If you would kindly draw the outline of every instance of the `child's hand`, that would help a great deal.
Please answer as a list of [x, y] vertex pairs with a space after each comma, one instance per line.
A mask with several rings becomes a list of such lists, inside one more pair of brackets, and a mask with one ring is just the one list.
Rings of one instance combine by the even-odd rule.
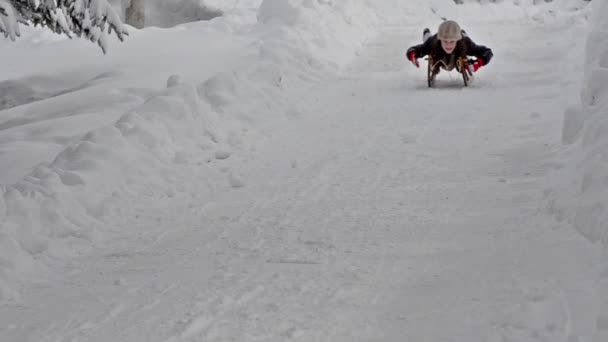
[[476, 72], [485, 64], [483, 60], [484, 59], [478, 58], [471, 66], [474, 72]]
[[418, 60], [417, 61], [415, 52], [411, 52], [408, 57], [408, 58], [415, 66], [419, 68], [420, 66]]

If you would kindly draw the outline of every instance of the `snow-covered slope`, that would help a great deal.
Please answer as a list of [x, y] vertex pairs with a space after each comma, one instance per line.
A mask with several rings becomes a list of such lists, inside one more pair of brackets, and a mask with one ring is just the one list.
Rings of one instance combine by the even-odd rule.
[[567, 209], [574, 209], [574, 215], [573, 222], [578, 230], [590, 240], [608, 244], [608, 191], [608, 155], [605, 150], [608, 145], [608, 120], [606, 116], [608, 108], [608, 20], [601, 14], [608, 10], [606, 3], [594, 2], [590, 11], [591, 25], [586, 47], [586, 57], [580, 61], [584, 64], [584, 86], [580, 99], [580, 106], [569, 110], [566, 114], [563, 131], [563, 139], [565, 143], [572, 144], [571, 159], [570, 164], [573, 168], [568, 176], [573, 180], [573, 197], [563, 199], [568, 201]]
[[[584, 21], [583, 2], [455, 5], [452, 1], [263, 0], [257, 3], [232, 1], [227, 15], [207, 22], [189, 23], [168, 29], [150, 28], [133, 32], [124, 44], [113, 43], [106, 57], [88, 43], [28, 29], [17, 43], [0, 41], [0, 97], [12, 107], [0, 111], [0, 298], [0, 340], [181, 341], [402, 341], [567, 342], [589, 340], [597, 250], [566, 224], [556, 222], [540, 208], [548, 174], [563, 165], [557, 158], [562, 109], [577, 90], [582, 50], [573, 49]], [[443, 72], [437, 89], [427, 90], [423, 71], [405, 63], [403, 51], [420, 40], [422, 27], [436, 27], [443, 17], [456, 18], [477, 42], [493, 47], [496, 58], [479, 72], [471, 89], [461, 89], [458, 77]]]
[[[565, 166], [553, 176], [553, 187], [547, 193], [550, 210], [561, 220], [566, 221], [591, 242], [601, 246], [607, 251], [608, 245], [608, 20], [605, 15], [608, 11], [608, 3], [601, 1], [592, 1], [587, 17], [590, 21], [588, 36], [586, 40], [585, 57], [580, 59], [583, 66], [581, 75], [583, 87], [580, 97], [566, 110], [562, 132], [562, 140], [565, 145], [564, 155]], [[608, 255], [604, 256], [604, 266], [599, 272], [595, 281], [598, 309], [598, 316], [593, 320], [594, 328], [593, 342], [608, 340], [608, 328], [605, 323], [608, 317], [608, 272]]]
[[[281, 95], [284, 90], [310, 86], [309, 81], [319, 79], [352, 57], [363, 40], [373, 32], [373, 27], [382, 13], [390, 15], [388, 8], [351, 1], [336, 3], [301, 1], [288, 2], [265, 0], [253, 18], [249, 13], [250, 1], [243, 4], [246, 12], [167, 30], [151, 29], [133, 32], [125, 44], [114, 43], [108, 56], [103, 56], [84, 41], [73, 41], [42, 31], [28, 31], [15, 43], [2, 41], [2, 75], [8, 79], [0, 83], [3, 101], [6, 105], [21, 105], [2, 111], [0, 139], [3, 143], [2, 228], [0, 238], [0, 286], [3, 299], [15, 297], [14, 281], [39, 274], [41, 265], [72, 256], [90, 243], [102, 243], [106, 232], [113, 230], [107, 216], [119, 216], [130, 200], [129, 194], [142, 189], [163, 196], [175, 191], [167, 178], [175, 164], [206, 165], [208, 160], [247, 143], [241, 131], [250, 129], [253, 122], [269, 123], [272, 116], [283, 116], [287, 105]], [[229, 183], [240, 183], [229, 176]], [[75, 65], [71, 56], [79, 56]]]

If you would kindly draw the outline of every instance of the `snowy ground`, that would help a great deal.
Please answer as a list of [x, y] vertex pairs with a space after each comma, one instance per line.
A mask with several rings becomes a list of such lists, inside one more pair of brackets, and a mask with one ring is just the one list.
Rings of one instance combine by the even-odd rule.
[[[438, 23], [431, 10], [420, 16], [419, 4], [395, 6], [390, 16], [388, 2], [369, 15], [366, 5], [350, 4], [324, 11], [325, 5], [295, 12], [282, 7], [279, 21], [268, 7], [257, 20], [251, 10], [205, 24], [192, 24], [168, 30], [145, 29], [104, 57], [83, 42], [49, 41], [45, 34], [28, 36], [12, 45], [2, 41], [2, 77], [39, 89], [20, 93], [37, 96], [42, 101], [18, 100], [23, 104], [0, 111], [4, 216], [0, 239], [0, 341], [415, 341], [554, 342], [591, 341], [597, 304], [593, 291], [601, 252], [569, 226], [545, 210], [549, 175], [562, 168], [561, 133], [564, 106], [575, 101], [581, 85], [580, 52], [561, 53], [585, 42], [576, 40], [585, 23], [581, 13], [526, 10], [507, 3], [497, 6], [436, 7], [435, 12], [456, 11], [457, 20], [469, 15], [465, 27], [474, 40], [492, 47], [497, 58], [479, 73], [472, 88], [462, 89], [457, 77], [443, 74], [437, 89], [427, 90], [423, 71], [404, 63], [403, 50], [421, 39], [421, 27]], [[90, 61], [73, 66], [57, 60], [69, 47]], [[130, 57], [155, 43], [173, 46], [140, 61]], [[23, 53], [36, 45], [49, 62], [31, 66]], [[180, 81], [165, 83], [171, 74], [182, 75]], [[326, 35], [315, 34], [314, 25], [322, 26]]]

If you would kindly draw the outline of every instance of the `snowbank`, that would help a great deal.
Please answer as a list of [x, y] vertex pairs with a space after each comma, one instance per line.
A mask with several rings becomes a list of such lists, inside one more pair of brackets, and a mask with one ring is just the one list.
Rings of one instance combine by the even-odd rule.
[[591, 29], [587, 41], [584, 75], [584, 88], [582, 92], [580, 105], [569, 108], [566, 112], [562, 134], [562, 141], [569, 146], [569, 159], [565, 169], [560, 175], [568, 181], [569, 186], [562, 189], [564, 192], [569, 191], [568, 195], [562, 195], [554, 198], [553, 209], [560, 218], [571, 222], [589, 241], [608, 244], [608, 178], [608, 40], [608, 20], [600, 14], [608, 11], [608, 3], [598, 1], [591, 4], [592, 22]]
[[[238, 68], [221, 73], [203, 83], [200, 88], [201, 93], [219, 112], [230, 112], [251, 122], [267, 122], [270, 113], [279, 113], [288, 108], [289, 104], [283, 103], [281, 93], [309, 85], [311, 81], [317, 81], [337, 70], [355, 55], [356, 51], [365, 39], [376, 32], [375, 27], [378, 23], [398, 19], [398, 2], [392, 0], [379, 4], [351, 0], [338, 2], [315, 0], [265, 0], [261, 3], [257, 17], [259, 25], [257, 33], [260, 37], [254, 52], [247, 63]], [[251, 103], [244, 103], [242, 99], [252, 94], [259, 100], [253, 107]]]
[[[398, 1], [385, 1], [382, 6], [360, 1], [331, 2], [319, 0], [284, 1], [264, 0], [261, 4], [256, 23], [247, 30], [215, 20], [211, 25], [216, 28], [224, 26], [235, 35], [247, 36], [254, 44], [243, 49], [247, 55], [234, 67], [222, 69], [212, 78], [182, 83], [177, 76], [169, 77], [166, 89], [157, 91], [143, 104], [121, 115], [115, 123], [94, 129], [66, 145], [56, 157], [35, 167], [33, 171], [15, 183], [0, 185], [0, 300], [19, 300], [18, 284], [41, 276], [49, 262], [61, 262], [86, 251], [91, 246], [103, 244], [119, 228], [115, 225], [116, 217], [128, 217], [130, 199], [145, 194], [170, 197], [179, 192], [171, 182], [180, 166], [205, 173], [204, 164], [210, 158], [225, 158], [225, 150], [222, 146], [228, 139], [227, 121], [237, 118], [246, 126], [256, 122], [265, 123], [272, 122], [270, 114], [285, 117], [289, 104], [282, 100], [284, 93], [312, 85], [309, 81], [321, 79], [354, 56], [356, 50], [368, 36], [374, 34], [377, 22], [399, 18]], [[167, 69], [166, 55], [148, 57], [147, 49], [131, 50], [130, 63], [137, 63], [130, 71], [140, 84], [149, 78], [148, 72]], [[182, 27], [178, 30], [194, 30], [192, 34], [183, 36], [201, 42], [203, 35], [216, 36], [216, 30], [203, 30], [198, 25]], [[62, 40], [44, 40], [51, 52], [55, 45], [79, 51], [74, 42]], [[231, 177], [227, 183], [233, 187], [246, 186], [246, 180]], [[32, 34], [20, 43], [42, 46], [34, 41], [38, 35]], [[187, 56], [193, 51], [190, 43], [172, 47], [189, 49], [180, 53]], [[105, 60], [106, 65], [126, 63], [127, 58]], [[135, 34], [143, 38], [153, 33], [152, 29], [144, 29]], [[133, 36], [131, 44], [142, 44], [141, 40]], [[108, 58], [120, 55], [118, 51], [112, 51]], [[158, 31], [157, 34], [170, 34], [174, 31]], [[45, 53], [43, 49], [36, 52], [41, 56]], [[117, 89], [129, 93], [131, 89]], [[20, 67], [26, 69], [26, 61]]]
[[28, 279], [43, 270], [42, 265], [47, 259], [64, 260], [86, 249], [88, 244], [103, 243], [104, 235], [110, 227], [105, 227], [105, 220], [128, 209], [128, 192], [139, 191], [170, 196], [175, 192], [162, 171], [177, 164], [200, 163], [202, 156], [213, 154], [210, 148], [223, 138], [216, 128], [217, 118], [204, 102], [200, 101], [195, 87], [180, 83], [177, 77], [171, 77], [167, 89], [160, 92], [138, 108], [123, 115], [114, 125], [89, 132], [79, 141], [68, 146], [51, 163], [39, 165], [33, 172], [15, 184], [0, 186], [2, 193], [0, 200], [2, 226], [0, 230], [0, 299], [18, 299], [18, 294], [15, 290], [15, 281]]
[[[608, 20], [604, 15], [608, 10], [608, 2], [593, 2], [594, 23], [588, 41], [585, 76], [585, 82], [586, 86], [583, 90], [581, 98], [582, 102], [582, 124], [580, 145], [582, 158], [578, 161], [580, 174], [580, 199], [574, 222], [577, 229], [592, 241], [600, 241], [603, 245], [608, 245]], [[563, 136], [570, 136], [577, 133], [566, 129]]]
[[[608, 248], [608, 19], [605, 15], [608, 11], [608, 1], [592, 1], [588, 12], [591, 22], [584, 61], [584, 85], [580, 98], [580, 103], [571, 107], [566, 110], [562, 132], [562, 141], [565, 147], [565, 165], [553, 178], [553, 188], [547, 191], [550, 209], [558, 219], [573, 225], [578, 232], [591, 242]], [[608, 272], [605, 266], [603, 271], [596, 281], [599, 310], [593, 342], [608, 341]]]

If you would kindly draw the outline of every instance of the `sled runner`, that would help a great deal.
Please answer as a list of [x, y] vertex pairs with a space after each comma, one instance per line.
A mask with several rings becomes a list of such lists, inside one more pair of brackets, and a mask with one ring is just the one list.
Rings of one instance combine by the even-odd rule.
[[475, 63], [475, 59], [468, 59], [464, 57], [459, 58], [456, 62], [454, 68], [450, 68], [443, 60], [439, 60], [435, 61], [432, 56], [428, 56], [426, 59], [428, 63], [427, 71], [428, 87], [430, 88], [434, 87], [435, 79], [437, 75], [441, 69], [448, 71], [450, 71], [454, 69], [462, 75], [463, 82], [465, 87], [469, 85], [471, 82], [473, 74], [468, 65]]

